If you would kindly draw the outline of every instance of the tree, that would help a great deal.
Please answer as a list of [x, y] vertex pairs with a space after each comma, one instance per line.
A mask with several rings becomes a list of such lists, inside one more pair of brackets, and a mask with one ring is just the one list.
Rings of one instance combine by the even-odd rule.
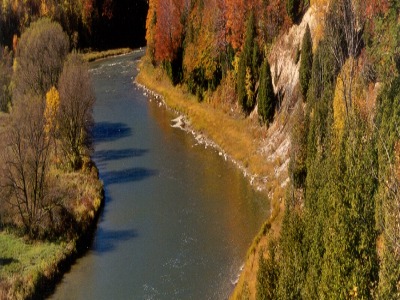
[[363, 1], [341, 0], [337, 0], [332, 2], [326, 21], [326, 38], [333, 54], [338, 68], [341, 69], [349, 58], [349, 71], [343, 74], [343, 100], [345, 104], [346, 112], [346, 117], [348, 117], [350, 110], [353, 106], [353, 87], [356, 70], [356, 58], [359, 55], [363, 45], [363, 37], [362, 32], [364, 28], [365, 22]]
[[306, 99], [307, 94], [312, 71], [313, 56], [312, 49], [312, 42], [310, 29], [308, 24], [307, 24], [305, 33], [303, 37], [301, 53], [301, 58], [299, 74], [300, 80], [301, 91], [304, 99]]
[[14, 76], [15, 88], [13, 96], [14, 100], [20, 98], [26, 94], [44, 97], [46, 93], [52, 86], [56, 86], [60, 75], [65, 57], [68, 53], [69, 47], [68, 37], [63, 31], [60, 25], [47, 19], [40, 19], [32, 24], [22, 35], [18, 45], [16, 60], [16, 68]]
[[57, 143], [56, 138], [58, 129], [59, 129], [57, 121], [58, 113], [59, 115], [60, 98], [58, 90], [54, 86], [47, 92], [46, 97], [45, 108], [44, 113], [45, 125], [44, 129], [46, 136], [50, 141], [50, 143], [54, 143], [54, 152], [55, 158], [57, 161]]
[[243, 0], [226, 0], [226, 19], [227, 21], [226, 25], [226, 29], [228, 33], [228, 39], [234, 50], [238, 51], [242, 48], [245, 25], [245, 18], [248, 13], [247, 6], [246, 7], [247, 1]]
[[[376, 165], [376, 158], [373, 145], [375, 144], [368, 124], [357, 116], [353, 121], [358, 123], [346, 126], [343, 140], [338, 157], [332, 165], [333, 176], [329, 179], [338, 187], [331, 190], [329, 206], [330, 212], [324, 239], [325, 239], [326, 251], [323, 261], [321, 282], [322, 298], [331, 298], [358, 297], [362, 299], [372, 299], [373, 285], [377, 282], [378, 274], [378, 263], [376, 245], [375, 203], [374, 199], [377, 188], [377, 182], [373, 175]], [[359, 151], [360, 147], [364, 150]]]
[[288, 168], [290, 177], [293, 184], [295, 188], [300, 188], [304, 187], [307, 173], [306, 163], [307, 153], [307, 126], [302, 105], [300, 101], [296, 106], [293, 118], [293, 124], [291, 134], [291, 146], [289, 151], [290, 155], [290, 159]]
[[272, 121], [274, 115], [276, 103], [276, 99], [273, 88], [272, 82], [272, 78], [269, 64], [267, 59], [265, 59], [263, 64], [261, 68], [260, 79], [259, 91], [258, 98], [258, 111], [261, 121], [268, 124]]
[[155, 50], [156, 52], [155, 38], [157, 19], [157, 14], [158, 0], [150, 0], [149, 3], [149, 8], [146, 21], [146, 37], [147, 47], [146, 52], [150, 59], [153, 64], [155, 63]]
[[252, 69], [253, 65], [253, 57], [257, 57], [257, 55], [253, 55], [253, 51], [259, 48], [254, 47], [256, 34], [255, 20], [254, 13], [250, 12], [249, 18], [246, 25], [246, 31], [244, 47], [240, 56], [238, 72], [237, 85], [238, 101], [240, 105], [245, 113], [249, 113], [253, 109], [255, 104], [254, 98], [255, 80], [254, 82], [255, 75]]
[[71, 53], [68, 57], [64, 65], [63, 71], [60, 76], [59, 85], [60, 104], [58, 120], [60, 140], [64, 154], [68, 164], [73, 170], [77, 170], [82, 166], [83, 160], [83, 156], [90, 147], [91, 143], [90, 135], [93, 122], [92, 112], [95, 99], [87, 64], [85, 64], [77, 53]]
[[8, 129], [6, 147], [4, 154], [4, 163], [2, 173], [4, 177], [2, 183], [3, 192], [2, 195], [6, 203], [10, 206], [12, 214], [17, 216], [17, 224], [22, 225], [26, 233], [33, 238], [37, 237], [42, 232], [46, 230], [43, 221], [48, 215], [54, 204], [50, 195], [50, 188], [48, 178], [50, 142], [46, 136], [44, 131], [45, 121], [43, 117], [44, 106], [43, 102], [40, 98], [36, 97], [15, 103], [11, 123]]
[[159, 1], [157, 8], [156, 15], [155, 54], [155, 58], [157, 62], [162, 63], [173, 83], [176, 84], [182, 80], [182, 69], [183, 47], [184, 32], [187, 9], [186, 0], [169, 0], [167, 1]]
[[1, 73], [0, 80], [0, 110], [4, 112], [8, 111], [11, 100], [11, 93], [12, 95], [11, 88], [12, 66], [12, 54], [7, 47], [2, 50], [0, 46], [0, 75]]
[[289, 24], [289, 20], [286, 9], [285, 1], [279, 0], [271, 0], [267, 1], [261, 1], [261, 9], [258, 10], [260, 21], [260, 27], [261, 38], [264, 43], [272, 43], [281, 31], [284, 26]]
[[400, 77], [398, 76], [389, 83], [385, 84], [378, 98], [377, 116], [376, 119], [376, 134], [378, 141], [376, 146], [378, 154], [379, 169], [375, 176], [378, 180], [379, 184], [379, 192], [376, 197], [377, 217], [377, 227], [383, 238], [383, 253], [379, 273], [379, 297], [383, 299], [397, 299], [400, 292], [399, 281], [400, 283], [400, 271], [399, 267], [400, 261], [400, 176], [400, 147], [399, 143], [400, 137], [399, 133], [400, 109], [398, 102], [400, 95]]
[[286, 198], [284, 217], [282, 221], [282, 231], [279, 244], [280, 244], [280, 257], [284, 258], [279, 262], [280, 272], [278, 282], [277, 295], [276, 299], [300, 299], [302, 287], [303, 287], [306, 267], [304, 239], [304, 221], [301, 212], [297, 206], [296, 199], [289, 199], [290, 196]]
[[272, 300], [277, 298], [277, 287], [279, 275], [279, 264], [277, 260], [277, 250], [278, 246], [276, 241], [272, 240], [268, 246], [268, 257], [264, 259], [264, 253], [260, 253], [259, 260], [259, 269], [257, 273], [257, 283], [256, 300]]
[[300, 8], [301, 0], [287, 0], [286, 7], [288, 16], [290, 17], [293, 22], [295, 22], [297, 19], [300, 12]]

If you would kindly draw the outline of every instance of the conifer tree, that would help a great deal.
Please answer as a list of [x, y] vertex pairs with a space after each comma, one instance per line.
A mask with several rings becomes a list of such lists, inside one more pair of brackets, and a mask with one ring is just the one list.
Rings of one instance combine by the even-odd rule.
[[276, 255], [278, 245], [276, 241], [272, 240], [268, 246], [268, 257], [265, 259], [263, 253], [260, 254], [259, 261], [259, 269], [257, 275], [257, 285], [256, 300], [272, 300], [277, 298], [276, 292], [279, 275], [279, 266]]
[[290, 17], [293, 22], [295, 22], [299, 14], [300, 4], [301, 4], [300, 1], [302, 0], [287, 0], [286, 7], [288, 16]]
[[[255, 83], [254, 79], [253, 62], [255, 59], [252, 58], [257, 56], [253, 54], [256, 34], [255, 19], [254, 14], [252, 11], [247, 22], [246, 33], [244, 46], [240, 57], [237, 82], [237, 86], [238, 100], [240, 105], [245, 113], [249, 113], [253, 108], [255, 103], [254, 98], [254, 91]], [[249, 86], [249, 77], [253, 78], [252, 79], [251, 86]], [[250, 89], [252, 93], [247, 93]], [[250, 74], [245, 75], [250, 71]]]
[[264, 123], [269, 123], [272, 121], [276, 104], [276, 99], [273, 88], [270, 67], [267, 59], [265, 59], [263, 64], [261, 68], [260, 79], [259, 91], [258, 98], [258, 111], [260, 119]]
[[305, 100], [307, 94], [311, 77], [313, 60], [312, 45], [312, 41], [310, 29], [308, 24], [307, 24], [305, 33], [303, 37], [301, 55], [301, 59], [300, 66], [299, 75], [301, 90], [302, 94]]

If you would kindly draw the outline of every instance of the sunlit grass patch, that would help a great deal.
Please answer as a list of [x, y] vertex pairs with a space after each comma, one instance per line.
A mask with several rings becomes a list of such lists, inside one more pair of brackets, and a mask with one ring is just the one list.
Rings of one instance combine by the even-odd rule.
[[44, 277], [48, 278], [57, 271], [58, 262], [65, 259], [66, 255], [71, 252], [74, 248], [73, 244], [64, 242], [60, 243], [44, 242], [27, 242], [22, 238], [6, 232], [0, 232], [0, 298], [22, 299], [34, 293], [36, 288]]
[[128, 48], [118, 48], [120, 49], [115, 49], [103, 51], [91, 51], [82, 54], [82, 57], [84, 61], [91, 62], [96, 60], [103, 59], [109, 57], [126, 54], [132, 52], [132, 49]]

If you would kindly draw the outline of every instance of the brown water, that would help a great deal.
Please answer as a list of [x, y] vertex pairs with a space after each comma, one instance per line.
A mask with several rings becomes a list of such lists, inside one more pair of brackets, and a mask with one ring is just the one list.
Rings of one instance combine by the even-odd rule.
[[237, 169], [214, 150], [197, 144], [191, 135], [170, 126], [176, 116], [154, 102], [149, 102], [143, 91], [131, 84], [136, 72], [136, 60], [144, 54], [138, 52], [126, 56], [104, 60], [91, 65], [97, 100], [94, 111], [96, 125], [94, 130], [95, 146], [94, 159], [99, 168], [101, 178], [104, 182], [106, 195], [105, 208], [100, 219], [93, 244], [86, 255], [77, 261], [56, 289], [52, 299], [226, 299], [231, 292], [245, 258], [247, 249], [268, 213], [265, 195], [255, 192]]

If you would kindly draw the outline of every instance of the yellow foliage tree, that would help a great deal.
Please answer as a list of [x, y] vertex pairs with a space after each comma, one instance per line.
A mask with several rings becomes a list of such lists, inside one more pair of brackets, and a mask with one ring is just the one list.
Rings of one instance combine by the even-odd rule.
[[360, 74], [357, 60], [350, 58], [346, 60], [337, 79], [333, 101], [334, 123], [334, 128], [340, 142], [346, 121], [346, 118], [355, 113], [366, 119], [371, 117], [371, 101], [367, 101], [366, 92], [364, 88], [362, 78]]
[[44, 113], [45, 123], [45, 129], [44, 127], [45, 133], [49, 136], [51, 136], [57, 128], [57, 114], [59, 109], [60, 103], [60, 98], [59, 93], [55, 87], [54, 86], [47, 92], [46, 97], [46, 105]]
[[246, 67], [245, 87], [246, 89], [247, 99], [252, 100], [254, 95], [253, 86], [253, 80], [250, 67]]
[[312, 10], [316, 20], [315, 24], [316, 24], [314, 29], [313, 32], [313, 51], [315, 51], [320, 41], [323, 37], [325, 28], [325, 17], [327, 13], [329, 5], [329, 0], [311, 0], [310, 2]]
[[344, 90], [342, 74], [339, 74], [336, 84], [333, 102], [333, 106], [334, 124], [333, 124], [335, 132], [339, 142], [341, 141], [346, 121], [346, 108], [344, 96]]

